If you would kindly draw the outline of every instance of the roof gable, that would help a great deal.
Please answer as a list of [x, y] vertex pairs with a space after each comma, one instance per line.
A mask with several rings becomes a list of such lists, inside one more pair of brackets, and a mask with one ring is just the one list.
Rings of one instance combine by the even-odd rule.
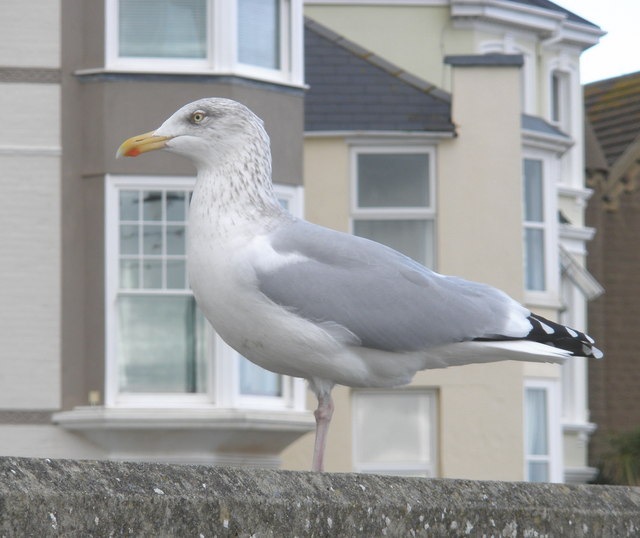
[[454, 127], [451, 121], [451, 110], [450, 95], [427, 82], [408, 73], [312, 20], [305, 19], [305, 77], [309, 88], [305, 97], [305, 131], [399, 131], [454, 132]]

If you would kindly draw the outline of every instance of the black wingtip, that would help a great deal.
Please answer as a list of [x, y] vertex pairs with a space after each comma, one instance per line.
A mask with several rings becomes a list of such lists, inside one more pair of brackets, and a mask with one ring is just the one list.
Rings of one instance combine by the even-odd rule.
[[588, 335], [584, 333], [549, 320], [541, 316], [532, 313], [528, 318], [532, 328], [526, 339], [538, 342], [569, 351], [573, 355], [599, 359], [604, 356], [601, 350], [594, 346], [595, 340]]

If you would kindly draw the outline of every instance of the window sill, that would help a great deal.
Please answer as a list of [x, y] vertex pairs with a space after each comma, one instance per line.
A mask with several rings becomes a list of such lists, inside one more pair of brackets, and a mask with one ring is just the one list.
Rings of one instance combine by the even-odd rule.
[[585, 440], [597, 429], [597, 425], [593, 423], [587, 422], [563, 422], [562, 425], [563, 432], [567, 433], [571, 433], [584, 438]]
[[560, 310], [563, 306], [556, 294], [537, 294], [539, 293], [525, 291], [523, 305], [532, 310], [539, 309], [543, 309]]
[[280, 464], [279, 454], [290, 444], [316, 427], [311, 412], [272, 410], [268, 411], [229, 409], [181, 409], [77, 407], [72, 410], [55, 414], [52, 421], [66, 429], [82, 435], [106, 451], [109, 459], [164, 462], [239, 465], [277, 468]]
[[132, 78], [137, 78], [165, 80], [191, 80], [197, 82], [213, 82], [228, 79], [236, 79], [245, 80], [257, 83], [280, 86], [304, 91], [309, 87], [302, 82], [289, 81], [286, 77], [270, 77], [233, 72], [217, 72], [201, 69], [188, 69], [184, 70], [168, 69], [147, 69], [136, 67], [99, 67], [76, 70], [73, 74], [82, 81], [91, 82], [122, 79], [130, 80]]

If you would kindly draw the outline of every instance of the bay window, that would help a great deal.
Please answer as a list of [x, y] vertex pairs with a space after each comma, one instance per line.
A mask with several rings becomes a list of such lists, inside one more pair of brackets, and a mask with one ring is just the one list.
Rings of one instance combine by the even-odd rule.
[[287, 84], [302, 85], [302, 0], [106, 0], [106, 68], [112, 70], [236, 75]]
[[[108, 406], [206, 406], [280, 408], [303, 407], [304, 386], [301, 381], [269, 372], [248, 361], [226, 345], [214, 332], [198, 308], [188, 284], [186, 265], [186, 236], [190, 198], [194, 182], [194, 178], [164, 178], [108, 176], [106, 182], [106, 295], [107, 373], [106, 402]], [[281, 203], [296, 213], [301, 207], [299, 188], [278, 186]]]
[[354, 149], [352, 157], [353, 166], [352, 211], [352, 230], [354, 234], [385, 244], [430, 267], [435, 266], [435, 236], [434, 153], [431, 149], [422, 147], [367, 147]]

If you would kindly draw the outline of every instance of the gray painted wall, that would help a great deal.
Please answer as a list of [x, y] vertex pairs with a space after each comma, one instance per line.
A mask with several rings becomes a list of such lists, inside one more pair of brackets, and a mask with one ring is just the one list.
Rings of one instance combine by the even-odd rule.
[[[303, 90], [229, 77], [176, 75], [172, 76], [101, 73], [104, 63], [104, 1], [87, 2], [70, 0], [61, 4], [62, 123], [61, 128], [63, 153], [62, 158], [62, 409], [68, 409], [77, 405], [86, 405], [89, 390], [104, 390], [104, 174], [191, 175], [196, 172], [189, 163], [178, 157], [158, 152], [139, 159], [115, 160], [115, 152], [122, 141], [131, 136], [154, 129], [181, 106], [198, 98], [217, 96], [231, 98], [246, 104], [264, 120], [272, 141], [274, 176], [275, 182], [298, 185], [302, 182]], [[81, 74], [87, 68], [94, 74]]]

